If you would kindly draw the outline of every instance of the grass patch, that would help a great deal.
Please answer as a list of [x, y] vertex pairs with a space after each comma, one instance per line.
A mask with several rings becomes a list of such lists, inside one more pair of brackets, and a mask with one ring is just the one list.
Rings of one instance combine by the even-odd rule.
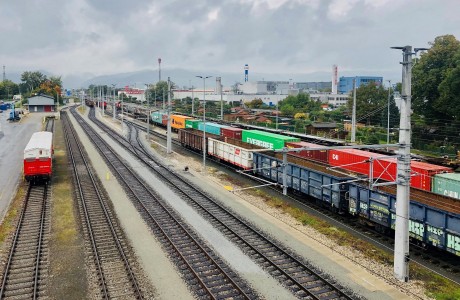
[[0, 226], [0, 243], [2, 246], [5, 241], [12, 233], [15, 229], [17, 222], [17, 218], [22, 208], [24, 198], [27, 191], [27, 185], [24, 181], [24, 183], [20, 184], [16, 195], [12, 201], [6, 213], [2, 223]]
[[[339, 245], [352, 247], [361, 252], [364, 256], [390, 266], [393, 264], [393, 256], [369, 243], [358, 238], [336, 227], [332, 226], [327, 222], [309, 214], [301, 209], [292, 206], [279, 197], [270, 195], [259, 189], [249, 189], [245, 191], [247, 194], [261, 198], [266, 204], [283, 212], [291, 216], [303, 225], [311, 227], [329, 238]], [[413, 263], [410, 263], [410, 276], [411, 280], [419, 280], [423, 282], [429, 296], [439, 300], [449, 300], [460, 299], [460, 286], [447, 280], [440, 276]], [[226, 174], [218, 174], [219, 178], [239, 187], [249, 187], [249, 185], [243, 182], [233, 178]]]

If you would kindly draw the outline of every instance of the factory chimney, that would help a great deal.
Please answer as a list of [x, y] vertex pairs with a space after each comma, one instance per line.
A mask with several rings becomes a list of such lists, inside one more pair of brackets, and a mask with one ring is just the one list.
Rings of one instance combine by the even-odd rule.
[[332, 94], [337, 94], [338, 75], [338, 67], [337, 65], [333, 65], [332, 70], [332, 86], [331, 90]]

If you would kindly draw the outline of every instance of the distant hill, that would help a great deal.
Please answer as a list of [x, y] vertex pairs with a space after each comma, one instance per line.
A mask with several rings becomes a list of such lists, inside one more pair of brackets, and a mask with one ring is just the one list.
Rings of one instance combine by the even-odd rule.
[[[244, 82], [244, 77], [243, 70], [240, 75], [239, 73], [226, 73], [193, 71], [181, 69], [164, 69], [161, 74], [161, 79], [166, 81], [168, 77], [180, 88], [188, 88], [191, 84], [195, 86], [201, 86], [203, 81], [195, 76], [199, 75], [214, 76], [206, 81], [206, 86], [215, 86], [215, 77], [219, 75], [222, 79], [222, 84], [227, 87], [239, 82]], [[81, 83], [81, 87], [86, 87], [91, 84], [98, 85], [108, 85], [115, 84], [119, 87], [128, 85], [140, 88], [144, 88], [146, 83], [154, 83], [158, 82], [159, 78], [158, 70], [144, 70], [140, 71], [99, 76], [86, 80]], [[292, 78], [296, 82], [330, 80], [330, 75], [326, 73], [304, 74], [277, 74], [249, 73], [249, 81], [271, 80], [276, 81], [287, 81]]]

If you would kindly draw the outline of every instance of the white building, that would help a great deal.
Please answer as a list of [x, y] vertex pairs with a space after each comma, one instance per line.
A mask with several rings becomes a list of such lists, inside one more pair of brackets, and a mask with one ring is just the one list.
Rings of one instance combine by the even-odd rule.
[[146, 90], [137, 88], [125, 87], [124, 90], [118, 91], [118, 96], [122, 95], [120, 94], [124, 94], [128, 97], [136, 98], [136, 100], [142, 102], [146, 101], [145, 94]]

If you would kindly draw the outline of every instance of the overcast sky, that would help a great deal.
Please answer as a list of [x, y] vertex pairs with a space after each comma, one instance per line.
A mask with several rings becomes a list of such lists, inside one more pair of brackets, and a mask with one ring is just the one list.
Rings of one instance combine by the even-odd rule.
[[67, 0], [63, 1], [39, 0], [0, 0], [0, 64], [6, 66], [7, 73], [40, 70], [45, 70], [55, 75], [68, 76], [90, 76], [158, 69], [157, 58], [162, 57], [162, 68], [178, 68], [201, 72], [216, 71], [242, 73], [244, 63], [249, 64], [250, 72], [267, 73], [305, 74], [317, 72], [330, 72], [333, 64], [339, 65], [339, 76], [345, 73], [358, 75], [400, 74], [401, 52], [389, 49], [390, 46], [412, 45], [416, 47], [425, 47], [438, 35], [453, 34], [460, 40], [460, 0], [207, 0], [150, 1], [146, 0], [125, 1], [117, 0]]

